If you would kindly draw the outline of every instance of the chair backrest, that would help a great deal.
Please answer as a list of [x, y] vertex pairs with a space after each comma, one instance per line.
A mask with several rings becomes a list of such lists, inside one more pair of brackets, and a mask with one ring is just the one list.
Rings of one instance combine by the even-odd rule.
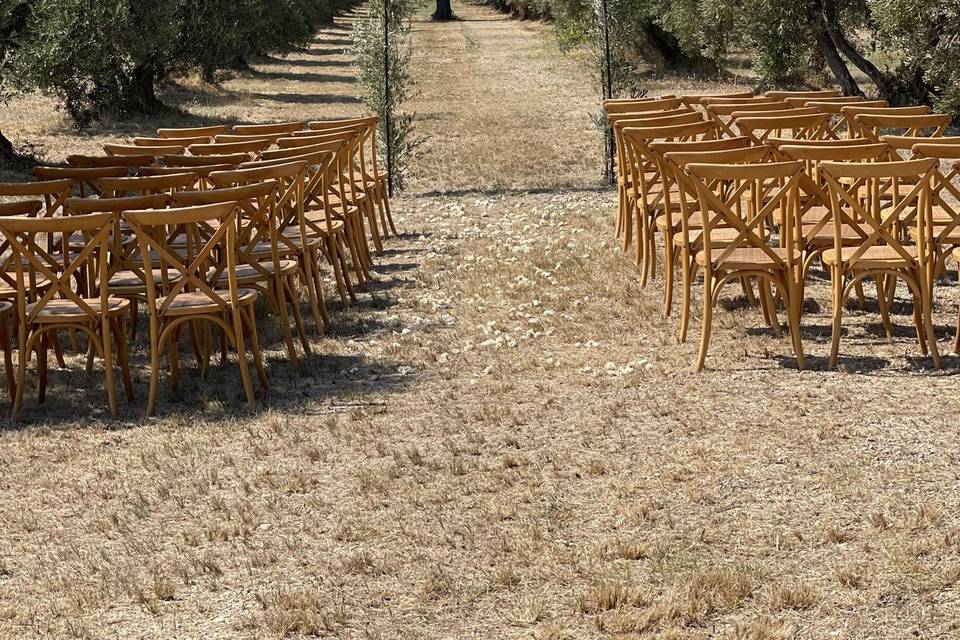
[[41, 180], [59, 180], [66, 179], [71, 181], [73, 187], [81, 197], [100, 194], [99, 180], [103, 178], [128, 176], [129, 172], [127, 167], [80, 168], [68, 167], [38, 167], [33, 168], [34, 175]]
[[771, 112], [791, 110], [791, 106], [784, 102], [763, 98], [762, 101], [744, 102], [723, 102], [719, 103], [705, 102], [704, 108], [708, 118], [716, 123], [722, 136], [736, 137], [740, 135], [733, 126], [731, 120], [734, 113], [742, 115], [752, 112], [773, 113]]
[[940, 136], [933, 139], [926, 136], [904, 136], [887, 134], [880, 136], [880, 140], [898, 151], [911, 151], [917, 145], [956, 145], [960, 144], [960, 136]]
[[65, 200], [70, 197], [73, 187], [73, 181], [69, 179], [55, 179], [38, 181], [30, 183], [0, 183], [0, 198], [23, 198], [41, 201], [44, 216], [52, 216], [62, 214]]
[[734, 116], [733, 122], [742, 135], [749, 137], [757, 144], [764, 144], [768, 138], [774, 136], [779, 137], [787, 133], [794, 139], [823, 139], [829, 136], [828, 125], [830, 118], [829, 114], [818, 113], [792, 114], [798, 110], [784, 111], [783, 115], [759, 117], [749, 115], [743, 116]]
[[[931, 248], [930, 243], [933, 236], [930, 212], [930, 187], [938, 162], [934, 158], [889, 162], [821, 162], [819, 167], [829, 191], [834, 224], [835, 250], [839, 253], [844, 241], [842, 223], [856, 230], [861, 240], [854, 250], [844, 256], [844, 263], [854, 270], [870, 247], [887, 246], [909, 264], [915, 264], [918, 258], [922, 264]], [[900, 226], [905, 223], [904, 218], [912, 218], [917, 224], [917, 258], [904, 246], [899, 232]], [[908, 188], [905, 194], [899, 190], [903, 184]]]
[[125, 177], [109, 177], [100, 179], [101, 192], [104, 197], [113, 198], [138, 195], [171, 194], [180, 191], [195, 189], [199, 182], [199, 177], [196, 172], [183, 172], [162, 175]]
[[285, 134], [304, 129], [307, 124], [303, 121], [263, 124], [237, 125], [233, 128], [235, 133], [241, 135], [264, 135]]
[[109, 156], [138, 156], [151, 155], [155, 158], [163, 155], [183, 153], [185, 146], [177, 144], [172, 144], [164, 146], [144, 146], [132, 145], [110, 144], [104, 144], [103, 147], [105, 153]]
[[[849, 104], [854, 104], [864, 102], [864, 98], [860, 96], [835, 96], [831, 97], [815, 96], [787, 96], [782, 99], [789, 104], [796, 107], [805, 107], [814, 104], [836, 104], [840, 105]], [[885, 106], [886, 102], [882, 105], [876, 106]]]
[[[262, 264], [258, 247], [262, 245], [270, 245], [272, 264], [279, 264], [280, 257], [279, 244], [280, 239], [278, 226], [281, 222], [278, 218], [276, 208], [279, 186], [278, 182], [272, 180], [261, 182], [252, 182], [238, 186], [230, 186], [204, 191], [181, 192], [173, 196], [173, 207], [196, 206], [235, 202], [238, 206], [236, 219], [237, 225], [236, 247], [238, 262], [248, 265], [259, 271], [267, 281], [274, 277], [268, 265]], [[218, 175], [222, 178], [232, 172], [225, 172]], [[227, 184], [225, 180], [217, 180], [220, 185]], [[237, 178], [237, 184], [244, 182]]]
[[700, 104], [704, 106], [728, 104], [752, 104], [775, 103], [783, 102], [782, 100], [765, 96], [751, 96], [747, 97], [733, 96], [717, 96], [713, 97], [704, 97], [700, 100]]
[[126, 156], [100, 156], [78, 155], [69, 155], [66, 160], [71, 167], [80, 168], [107, 168], [126, 167], [129, 169], [138, 169], [142, 167], [154, 165], [156, 158], [153, 154], [149, 154]]
[[947, 114], [924, 114], [912, 115], [890, 114], [874, 114], [862, 113], [854, 116], [854, 121], [864, 136], [879, 140], [882, 131], [903, 129], [906, 136], [920, 136], [923, 131], [928, 131], [931, 138], [942, 136], [946, 128], [952, 122], [952, 117]]
[[773, 90], [765, 92], [765, 96], [781, 100], [789, 98], [833, 98], [842, 96], [842, 90], [838, 89], [821, 89], [817, 90], [799, 90], [795, 91]]
[[[935, 246], [948, 246], [952, 244], [951, 236], [955, 236], [960, 223], [960, 136], [949, 138], [938, 138], [933, 141], [917, 144], [912, 147], [912, 157], [917, 158], [931, 158], [937, 161], [933, 173], [930, 187], [931, 213], [935, 212], [936, 225], [933, 229], [932, 240]], [[944, 139], [952, 142], [943, 143]]]
[[151, 147], [170, 147], [177, 146], [186, 148], [193, 144], [198, 144], [207, 143], [211, 140], [209, 136], [193, 136], [191, 137], [166, 138], [164, 137], [134, 137], [133, 142], [134, 146]]
[[862, 114], [871, 115], [925, 115], [931, 112], [930, 107], [924, 105], [899, 107], [879, 106], [874, 106], [863, 104], [842, 105], [840, 110], [847, 128], [847, 137], [869, 137], [869, 132], [863, 132], [855, 117]]
[[662, 111], [676, 109], [682, 105], [681, 99], [676, 98], [667, 98], [669, 99], [614, 102], [608, 102], [603, 105], [605, 113], [617, 113], [632, 112], [636, 113], [656, 111]]
[[271, 145], [275, 144], [277, 138], [291, 135], [285, 132], [284, 133], [266, 134], [221, 134], [214, 137], [214, 142], [220, 144], [228, 144], [255, 141], [266, 141]]
[[[236, 277], [236, 218], [239, 204], [233, 202], [191, 207], [128, 211], [123, 214], [124, 219], [136, 236], [142, 262], [148, 309], [153, 323], [167, 317], [176, 304], [178, 296], [185, 293], [201, 294], [205, 305], [225, 312], [239, 304], [239, 298]], [[227, 300], [216, 292], [217, 284], [225, 274], [227, 276], [229, 295]], [[171, 247], [173, 237], [183, 242], [183, 246]], [[219, 322], [219, 315], [206, 313], [211, 320]], [[158, 304], [158, 299], [164, 295], [162, 303]]]
[[738, 99], [755, 97], [752, 91], [744, 91], [740, 92], [734, 92], [722, 94], [684, 95], [678, 96], [682, 103], [690, 107], [699, 106], [703, 105], [704, 100], [717, 98], [722, 99]]
[[44, 204], [42, 200], [16, 200], [14, 201], [4, 201], [0, 202], [0, 217], [17, 216], [35, 217], [44, 209]]
[[210, 139], [227, 131], [227, 126], [221, 125], [214, 125], [210, 126], [181, 128], [161, 128], [157, 130], [157, 135], [162, 138], [179, 138], [202, 137]]
[[191, 145], [188, 149], [190, 153], [196, 156], [227, 155], [243, 153], [258, 155], [264, 150], [271, 146], [271, 142], [267, 140], [259, 139], [244, 142], [199, 144]]
[[[738, 249], [751, 249], [761, 251], [772, 264], [797, 274], [801, 265], [798, 243], [799, 220], [795, 215], [795, 206], [798, 199], [798, 183], [803, 170], [802, 162], [721, 163], [689, 161], [690, 157], [680, 158], [675, 154], [668, 154], [672, 161], [681, 161], [686, 179], [691, 183], [697, 194], [703, 229], [701, 236], [702, 250], [710, 259], [705, 261], [706, 271], [712, 271], [711, 262], [722, 262]], [[714, 247], [714, 231], [717, 227], [737, 231], [737, 236], [725, 239], [722, 246]], [[779, 253], [769, 244], [770, 232], [779, 223], [782, 236]], [[743, 201], [747, 200], [747, 210], [743, 211]]]
[[305, 239], [304, 212], [304, 195], [308, 180], [308, 164], [303, 161], [294, 161], [274, 165], [242, 168], [229, 171], [212, 173], [210, 179], [219, 188], [223, 188], [265, 183], [273, 184], [275, 189], [272, 214], [275, 220], [274, 228], [279, 242], [284, 253], [296, 251], [296, 245], [290, 235], [285, 233], [288, 229], [295, 228], [300, 231], [301, 240]]
[[[16, 303], [22, 338], [25, 326], [34, 322], [57, 299], [65, 299], [75, 304], [78, 312], [86, 316], [86, 321], [70, 318], [71, 326], [84, 327], [101, 320], [98, 307], [79, 295], [74, 284], [75, 279], [90, 283], [105, 283], [108, 278], [109, 235], [113, 227], [111, 214], [91, 214], [82, 216], [32, 217], [15, 217], [0, 218], [0, 235], [6, 243], [7, 253], [0, 277], [9, 287], [17, 292]], [[107, 309], [108, 288], [101, 286], [99, 309]], [[49, 246], [71, 247], [70, 251], [51, 253]], [[35, 287], [38, 282], [44, 282], [42, 290]], [[33, 300], [28, 311], [27, 300]]]
[[218, 154], [206, 155], [202, 156], [182, 155], [166, 155], [162, 157], [163, 164], [169, 167], [192, 168], [227, 164], [236, 166], [251, 159], [252, 155], [248, 153], [233, 153], [224, 155]]
[[[229, 164], [215, 164], [211, 165], [189, 167], [188, 173], [196, 175], [197, 179], [196, 183], [196, 187], [200, 189], [208, 189], [213, 188], [209, 180], [210, 173], [217, 171], [224, 171], [232, 169], [239, 165]], [[161, 176], [184, 173], [187, 169], [183, 167], [175, 167], [166, 166], [162, 167], [145, 167], [140, 170], [139, 175], [144, 176]]]

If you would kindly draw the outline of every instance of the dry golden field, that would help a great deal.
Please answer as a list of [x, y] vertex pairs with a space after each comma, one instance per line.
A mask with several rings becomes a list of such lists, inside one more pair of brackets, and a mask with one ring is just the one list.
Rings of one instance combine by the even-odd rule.
[[[597, 108], [593, 82], [578, 60], [559, 56], [546, 24], [511, 21], [489, 10], [461, 4], [462, 22], [414, 24], [417, 128], [428, 139], [412, 166], [411, 191], [394, 201], [402, 237], [389, 239], [373, 284], [349, 310], [331, 303], [334, 328], [297, 370], [286, 361], [276, 325], [262, 321], [271, 385], [254, 413], [244, 412], [235, 364], [214, 368], [204, 381], [188, 370], [176, 395], [163, 388], [155, 420], [141, 417], [149, 367], [141, 341], [134, 358], [138, 402], [110, 420], [99, 374], [86, 381], [80, 357], [53, 374], [46, 406], [37, 407], [29, 389], [24, 420], [0, 425], [0, 638], [212, 638], [477, 639], [728, 638], [737, 640], [960, 638], [960, 426], [956, 356], [945, 357], [945, 372], [932, 374], [913, 343], [908, 306], [895, 309], [899, 333], [885, 345], [875, 310], [847, 314], [841, 371], [829, 371], [829, 290], [811, 286], [804, 336], [810, 370], [796, 372], [787, 340], [773, 338], [756, 311], [732, 295], [718, 314], [706, 373], [691, 374], [697, 340], [676, 344], [676, 319], [662, 319], [658, 284], [640, 289], [635, 266], [613, 239], [615, 194], [596, 185], [600, 157], [588, 114]], [[346, 18], [321, 33], [309, 51], [261, 64], [214, 89], [185, 81], [163, 96], [188, 112], [179, 121], [260, 121], [358, 114]], [[72, 133], [44, 99], [27, 99], [0, 109], [0, 127], [16, 140], [32, 140], [49, 161], [154, 127], [156, 122], [118, 123], [82, 137]], [[943, 283], [936, 318], [944, 352], [956, 318], [956, 282]], [[717, 86], [663, 79], [652, 90], [715, 90]]]

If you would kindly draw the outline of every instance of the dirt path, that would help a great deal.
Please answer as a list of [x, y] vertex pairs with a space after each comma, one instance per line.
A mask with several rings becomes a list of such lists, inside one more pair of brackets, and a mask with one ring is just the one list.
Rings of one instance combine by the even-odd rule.
[[590, 118], [598, 107], [594, 81], [589, 77], [580, 55], [562, 56], [557, 49], [550, 26], [540, 22], [515, 20], [485, 7], [460, 2], [455, 9], [461, 20], [449, 22], [415, 21], [413, 31], [412, 75], [418, 84], [419, 95], [404, 107], [416, 113], [416, 131], [427, 139], [412, 168], [412, 190], [453, 192], [461, 189], [581, 187], [597, 184], [601, 165], [600, 146]]

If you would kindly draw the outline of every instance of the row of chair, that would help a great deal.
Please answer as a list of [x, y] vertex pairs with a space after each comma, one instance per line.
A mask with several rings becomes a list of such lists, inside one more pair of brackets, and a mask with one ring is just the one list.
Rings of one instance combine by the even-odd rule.
[[[941, 365], [931, 321], [935, 280], [944, 272], [946, 259], [960, 248], [960, 209], [957, 205], [960, 138], [943, 136], [949, 117], [922, 107], [892, 108], [826, 91], [745, 96], [689, 96], [617, 101], [606, 106], [617, 144], [619, 211], [616, 228], [626, 249], [635, 238], [642, 283], [655, 276], [659, 253], [663, 257], [665, 317], [671, 315], [676, 271], [680, 271], [681, 311], [678, 338], [685, 341], [689, 324], [691, 287], [699, 272], [703, 274], [704, 310], [697, 370], [703, 369], [709, 342], [713, 309], [725, 284], [738, 282], [746, 296], [760, 308], [765, 322], [779, 335], [777, 309], [783, 304], [799, 365], [804, 363], [800, 332], [804, 289], [815, 263], [829, 272], [833, 295], [832, 367], [837, 364], [843, 304], [853, 290], [864, 303], [863, 280], [876, 281], [878, 306], [887, 337], [893, 336], [889, 316], [898, 278], [904, 281], [913, 299], [920, 351], [931, 354], [936, 367]], [[960, 349], [960, 326], [954, 347]]]
[[[318, 335], [328, 323], [322, 285], [324, 265], [329, 267], [344, 305], [355, 299], [351, 273], [361, 287], [371, 278], [371, 249], [382, 251], [382, 238], [395, 231], [385, 179], [377, 165], [376, 117], [323, 122], [236, 126], [231, 134], [223, 127], [158, 130], [156, 137], [138, 137], [129, 145], [105, 145], [105, 156], [71, 156], [66, 167], [36, 167], [37, 183], [0, 184], [0, 338], [15, 414], [21, 410], [28, 366], [37, 354], [38, 396], [43, 401], [47, 382], [47, 355], [50, 350], [64, 363], [59, 333], [69, 334], [71, 349], [82, 349], [77, 336], [85, 336], [88, 374], [97, 355], [104, 361], [110, 410], [117, 414], [113, 364], [119, 364], [127, 396], [132, 398], [128, 361], [127, 319], [132, 319], [129, 338], [135, 341], [140, 307], [146, 307], [150, 323], [151, 383], [147, 411], [155, 411], [161, 356], [168, 353], [174, 387], [179, 375], [177, 346], [186, 332], [204, 374], [211, 355], [214, 330], [219, 330], [221, 359], [226, 360], [229, 346], [237, 352], [245, 395], [250, 405], [256, 401], [247, 368], [247, 342], [262, 386], [267, 386], [252, 305], [261, 297], [276, 316], [290, 361], [297, 362], [293, 328], [306, 355], [311, 351], [299, 304], [305, 292]], [[16, 346], [8, 330], [12, 315]], [[17, 370], [13, 372], [13, 352], [17, 354]]]

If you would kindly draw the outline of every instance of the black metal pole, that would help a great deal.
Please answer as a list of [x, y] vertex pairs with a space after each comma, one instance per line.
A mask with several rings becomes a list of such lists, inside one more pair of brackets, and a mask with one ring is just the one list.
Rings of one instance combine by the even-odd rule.
[[[610, 99], [613, 97], [612, 92], [612, 78], [611, 69], [608, 13], [607, 0], [601, 0], [602, 16], [601, 14], [604, 46], [604, 68], [603, 73], [605, 81], [603, 87], [604, 99]], [[615, 150], [613, 132], [607, 122], [606, 143], [606, 156], [605, 160], [606, 164], [605, 171], [611, 184], [615, 184], [614, 165], [613, 161]]]
[[392, 110], [390, 78], [390, 59], [389, 36], [390, 31], [389, 14], [389, 6], [390, 0], [383, 0], [384, 39], [384, 63], [385, 119], [386, 159], [387, 169], [388, 195], [392, 198], [394, 191], [393, 181], [394, 173], [393, 169]]

